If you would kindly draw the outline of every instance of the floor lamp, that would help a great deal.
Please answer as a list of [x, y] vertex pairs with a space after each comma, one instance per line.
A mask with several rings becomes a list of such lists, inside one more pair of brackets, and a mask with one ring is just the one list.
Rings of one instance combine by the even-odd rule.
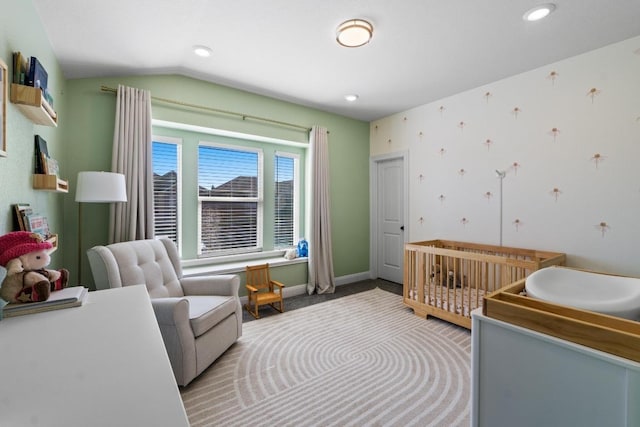
[[83, 171], [78, 173], [75, 200], [78, 204], [78, 274], [78, 284], [82, 281], [81, 271], [82, 272], [82, 203], [102, 203], [127, 202], [125, 179], [123, 174], [108, 172]]

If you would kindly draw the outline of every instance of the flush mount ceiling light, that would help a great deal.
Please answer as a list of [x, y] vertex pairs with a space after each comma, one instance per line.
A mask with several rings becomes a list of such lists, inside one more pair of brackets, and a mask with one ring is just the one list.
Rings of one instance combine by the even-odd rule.
[[192, 47], [195, 54], [201, 57], [207, 57], [211, 56], [212, 52], [212, 49], [206, 46], [201, 45], [197, 45]]
[[349, 102], [354, 102], [360, 97], [356, 94], [349, 94], [344, 96], [345, 100]]
[[371, 40], [373, 32], [373, 28], [372, 24], [365, 20], [359, 19], [350, 19], [340, 24], [337, 29], [336, 35], [336, 39], [339, 44], [346, 47], [359, 47], [365, 45]]
[[555, 10], [556, 6], [552, 3], [544, 4], [535, 7], [526, 12], [523, 16], [524, 21], [536, 21], [541, 19], [547, 16]]

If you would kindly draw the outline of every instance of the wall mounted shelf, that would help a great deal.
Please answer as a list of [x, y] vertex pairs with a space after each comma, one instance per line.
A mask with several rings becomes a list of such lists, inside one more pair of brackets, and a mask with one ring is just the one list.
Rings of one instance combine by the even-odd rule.
[[12, 83], [11, 85], [10, 98], [11, 102], [15, 104], [27, 118], [36, 124], [55, 127], [57, 126], [57, 114], [44, 98], [42, 92], [39, 88]]
[[52, 244], [52, 249], [48, 250], [48, 253], [52, 253], [56, 251], [58, 247], [58, 234], [51, 234], [46, 240]]
[[60, 179], [55, 175], [33, 174], [33, 188], [39, 190], [55, 191], [57, 192], [68, 193], [69, 190], [68, 181]]

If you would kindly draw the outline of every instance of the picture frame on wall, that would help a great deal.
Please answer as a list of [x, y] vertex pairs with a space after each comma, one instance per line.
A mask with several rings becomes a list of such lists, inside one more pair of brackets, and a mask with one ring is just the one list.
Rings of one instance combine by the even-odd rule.
[[8, 67], [6, 63], [0, 59], [0, 157], [5, 157], [7, 156], [6, 121], [6, 114], [7, 108], [6, 106], [8, 94], [8, 82], [9, 78]]

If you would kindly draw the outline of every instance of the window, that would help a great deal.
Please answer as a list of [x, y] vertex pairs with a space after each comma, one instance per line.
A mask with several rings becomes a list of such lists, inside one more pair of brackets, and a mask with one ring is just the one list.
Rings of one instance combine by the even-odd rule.
[[274, 248], [290, 247], [294, 245], [294, 240], [298, 235], [297, 227], [298, 223], [297, 219], [299, 214], [299, 198], [298, 191], [299, 181], [298, 177], [299, 171], [299, 156], [288, 153], [277, 152], [274, 159], [275, 207], [274, 212]]
[[263, 150], [218, 145], [210, 143], [200, 143], [198, 150], [198, 183], [199, 241], [198, 255], [214, 255], [262, 250], [262, 213], [263, 209], [262, 176]]
[[301, 225], [305, 216], [305, 157], [308, 143], [291, 141], [182, 124], [164, 122], [154, 124], [154, 132], [152, 156], [154, 176], [155, 223], [157, 236], [168, 236], [176, 242], [186, 265], [200, 265], [273, 257], [285, 248], [293, 247], [304, 232]]
[[153, 171], [153, 182], [155, 233], [155, 237], [167, 237], [174, 241], [179, 248], [181, 247], [180, 224], [180, 220], [181, 193], [180, 189], [181, 175], [181, 147], [179, 139], [162, 137], [154, 137], [152, 145]]

